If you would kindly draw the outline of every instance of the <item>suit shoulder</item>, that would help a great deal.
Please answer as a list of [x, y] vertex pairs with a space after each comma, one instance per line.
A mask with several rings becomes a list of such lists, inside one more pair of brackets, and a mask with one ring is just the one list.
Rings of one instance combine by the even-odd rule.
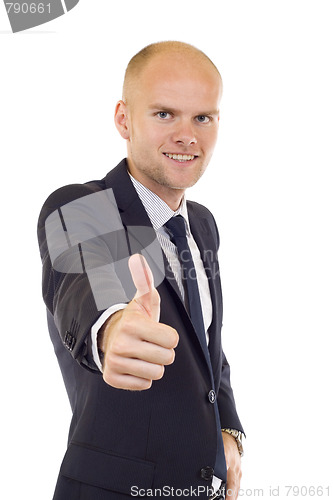
[[208, 225], [210, 228], [216, 243], [218, 249], [220, 242], [219, 234], [216, 222], [214, 217], [210, 210], [205, 206], [193, 201], [187, 201], [187, 205], [189, 217], [194, 219], [197, 218], [201, 218], [206, 220]]
[[44, 203], [43, 206], [53, 207], [54, 210], [70, 202], [106, 188], [103, 181], [91, 181], [83, 184], [70, 184], [59, 188], [50, 194]]
[[127, 164], [125, 159], [124, 159], [101, 180], [93, 180], [85, 183], [71, 184], [62, 187], [56, 190], [47, 198], [42, 207], [41, 214], [48, 214], [73, 201], [94, 193], [107, 189], [107, 186], [111, 186], [115, 183], [121, 182], [121, 179], [119, 182], [119, 174], [127, 171]]
[[90, 181], [86, 183], [82, 184], [70, 184], [59, 188], [49, 195], [45, 201], [40, 212], [39, 218], [39, 222], [44, 221], [49, 214], [63, 206], [73, 201], [83, 197], [105, 189], [105, 184], [103, 179], [99, 181]]
[[214, 218], [212, 214], [208, 208], [196, 202], [192, 201], [187, 201], [187, 206], [189, 213], [194, 213], [192, 214], [199, 217], [208, 218]]

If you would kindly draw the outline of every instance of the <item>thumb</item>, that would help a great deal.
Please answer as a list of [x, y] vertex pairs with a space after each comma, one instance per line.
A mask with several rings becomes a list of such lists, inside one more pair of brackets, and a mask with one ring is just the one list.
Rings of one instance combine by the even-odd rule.
[[130, 258], [128, 263], [132, 278], [137, 291], [133, 300], [150, 318], [157, 322], [159, 321], [160, 311], [160, 297], [154, 286], [154, 281], [152, 272], [145, 258], [140, 254], [133, 254]]

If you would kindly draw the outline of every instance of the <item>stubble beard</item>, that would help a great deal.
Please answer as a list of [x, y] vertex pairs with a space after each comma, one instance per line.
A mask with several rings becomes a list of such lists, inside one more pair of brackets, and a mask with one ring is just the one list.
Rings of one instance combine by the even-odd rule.
[[174, 190], [184, 190], [193, 186], [196, 184], [206, 170], [207, 165], [202, 165], [195, 171], [190, 179], [184, 179], [184, 182], [177, 184], [165, 170], [164, 168], [158, 166], [148, 167], [146, 163], [142, 162], [139, 168], [140, 172], [144, 174], [148, 178], [152, 181], [166, 188]]

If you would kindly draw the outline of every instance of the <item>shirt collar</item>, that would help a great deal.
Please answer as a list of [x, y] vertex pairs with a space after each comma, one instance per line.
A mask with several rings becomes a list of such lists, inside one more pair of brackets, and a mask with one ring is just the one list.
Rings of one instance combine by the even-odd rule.
[[148, 215], [154, 229], [157, 230], [161, 229], [168, 220], [174, 216], [179, 215], [183, 216], [186, 222], [186, 231], [189, 232], [189, 225], [188, 214], [185, 195], [183, 197], [179, 208], [174, 212], [160, 197], [150, 190], [136, 179], [129, 173], [130, 178], [137, 193]]

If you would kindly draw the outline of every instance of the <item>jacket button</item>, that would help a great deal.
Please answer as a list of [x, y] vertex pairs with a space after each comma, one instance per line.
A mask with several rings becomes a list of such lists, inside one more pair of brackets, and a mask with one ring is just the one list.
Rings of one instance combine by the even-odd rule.
[[208, 398], [210, 403], [215, 403], [216, 399], [216, 394], [214, 390], [210, 390], [208, 394]]
[[208, 466], [207, 466], [203, 468], [202, 468], [200, 472], [201, 478], [208, 481], [208, 480], [212, 480], [214, 475], [214, 470], [212, 467]]

